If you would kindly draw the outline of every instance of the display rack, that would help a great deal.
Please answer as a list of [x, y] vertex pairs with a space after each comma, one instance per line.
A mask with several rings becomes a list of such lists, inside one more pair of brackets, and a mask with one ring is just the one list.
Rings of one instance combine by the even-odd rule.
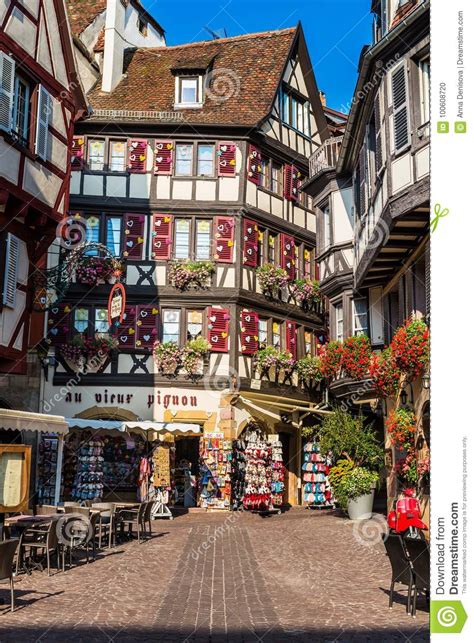
[[86, 500], [100, 500], [103, 495], [104, 486], [103, 481], [103, 464], [104, 460], [103, 453], [103, 441], [98, 438], [94, 438], [83, 444], [80, 448], [78, 454], [77, 470], [71, 495], [73, 498], [81, 501]]
[[206, 434], [201, 440], [200, 449], [200, 506], [209, 510], [216, 509], [229, 509], [231, 502], [232, 445], [231, 440], [225, 440], [223, 433]]
[[272, 448], [270, 444], [265, 438], [263, 432], [258, 428], [247, 429], [244, 440], [246, 441], [245, 456], [246, 463], [245, 474], [245, 492], [242, 503], [245, 509], [255, 513], [280, 513], [280, 509], [273, 506], [271, 490], [272, 476], [272, 459], [271, 461]]
[[285, 482], [285, 467], [283, 461], [283, 444], [278, 440], [272, 442], [271, 453], [271, 466], [272, 470], [271, 485], [271, 500], [274, 508], [278, 508], [282, 506], [283, 502], [285, 487], [284, 480]]
[[328, 475], [333, 459], [320, 453], [319, 444], [315, 441], [310, 441], [304, 447], [304, 461], [302, 466], [303, 474], [303, 497], [308, 509], [318, 510], [334, 508], [334, 501], [331, 487]]
[[242, 506], [245, 490], [246, 455], [245, 454], [246, 444], [243, 439], [233, 440], [232, 447], [232, 470], [231, 474], [232, 482], [231, 507], [234, 511], [238, 509]]
[[51, 436], [42, 434], [38, 446], [38, 461], [37, 465], [38, 475], [37, 500], [38, 504], [54, 505], [55, 500], [58, 454], [59, 446], [59, 440], [57, 436]]

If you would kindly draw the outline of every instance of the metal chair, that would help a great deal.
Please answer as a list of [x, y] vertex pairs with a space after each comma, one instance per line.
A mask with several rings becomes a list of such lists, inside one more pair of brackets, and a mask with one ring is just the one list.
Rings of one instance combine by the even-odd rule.
[[105, 534], [108, 538], [108, 547], [111, 549], [114, 531], [114, 503], [110, 502], [106, 502], [102, 503], [92, 503], [92, 510], [96, 509], [100, 511], [100, 515], [98, 527], [99, 549], [101, 548], [102, 542], [102, 535]]
[[149, 537], [151, 540], [152, 536], [152, 529], [151, 516], [153, 507], [155, 503], [155, 500], [154, 500], [146, 502], [146, 506], [145, 511], [144, 511], [143, 522], [145, 528], [145, 530], [148, 525], [148, 531]]
[[412, 600], [412, 592], [415, 585], [414, 573], [410, 561], [407, 556], [402, 537], [398, 534], [388, 534], [384, 539], [385, 549], [391, 565], [392, 571], [392, 576], [390, 588], [389, 603], [389, 608], [392, 609], [393, 603], [393, 594], [395, 583], [398, 583], [407, 586], [408, 590], [406, 610], [409, 614]]
[[13, 560], [19, 544], [19, 539], [9, 539], [4, 541], [0, 542], [0, 581], [9, 580], [10, 585], [11, 603], [11, 611], [13, 612], [15, 608], [13, 572]]
[[131, 536], [133, 530], [136, 530], [139, 544], [141, 541], [141, 536], [146, 530], [144, 522], [145, 511], [148, 503], [143, 501], [136, 509], [124, 509], [117, 512], [117, 524], [119, 524], [123, 533], [124, 526], [128, 527], [128, 532]]
[[425, 540], [420, 540], [410, 539], [406, 538], [404, 543], [414, 574], [414, 593], [412, 605], [412, 616], [416, 619], [416, 611], [417, 595], [419, 591], [424, 592], [427, 604], [429, 603], [430, 583], [430, 557], [429, 548]]
[[[30, 558], [34, 551], [35, 556], [41, 554], [46, 557], [47, 571], [49, 577], [51, 574], [51, 554], [56, 554], [57, 558], [57, 567], [59, 571], [59, 555], [58, 538], [56, 526], [56, 521], [50, 521], [41, 526], [28, 528], [24, 530], [19, 539], [19, 554], [17, 558], [16, 569], [16, 573], [18, 576], [20, 558], [28, 551]], [[27, 566], [26, 571], [31, 574], [31, 567], [37, 568], [43, 570], [42, 562]]]

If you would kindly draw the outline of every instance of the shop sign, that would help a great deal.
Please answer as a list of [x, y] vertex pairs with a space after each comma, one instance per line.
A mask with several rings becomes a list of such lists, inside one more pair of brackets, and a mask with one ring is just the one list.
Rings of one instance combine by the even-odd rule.
[[113, 325], [117, 326], [122, 323], [125, 310], [126, 300], [126, 294], [124, 286], [122, 283], [115, 283], [112, 287], [109, 297], [108, 306], [108, 320], [109, 326]]

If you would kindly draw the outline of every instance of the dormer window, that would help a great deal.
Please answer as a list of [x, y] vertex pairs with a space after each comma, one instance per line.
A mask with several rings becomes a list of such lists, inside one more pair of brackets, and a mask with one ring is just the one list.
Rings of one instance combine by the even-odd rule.
[[178, 103], [182, 105], [194, 105], [200, 103], [199, 90], [199, 77], [181, 77], [178, 79], [179, 83], [179, 90]]

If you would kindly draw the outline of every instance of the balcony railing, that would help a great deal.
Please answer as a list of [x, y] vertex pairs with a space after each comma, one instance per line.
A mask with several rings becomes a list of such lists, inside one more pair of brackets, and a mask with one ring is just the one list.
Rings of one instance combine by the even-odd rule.
[[315, 176], [325, 169], [332, 168], [336, 166], [340, 148], [343, 140], [343, 136], [333, 137], [326, 140], [309, 159], [309, 164], [310, 178]]

